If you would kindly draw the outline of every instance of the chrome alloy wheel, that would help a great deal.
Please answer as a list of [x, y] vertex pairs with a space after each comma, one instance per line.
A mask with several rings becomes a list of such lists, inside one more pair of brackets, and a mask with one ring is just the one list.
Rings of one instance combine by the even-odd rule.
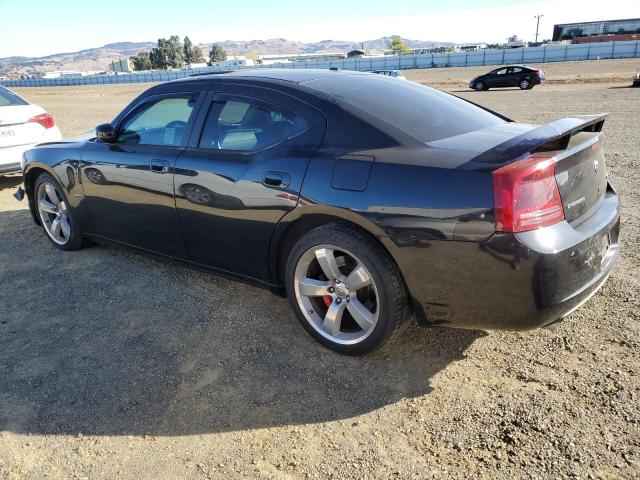
[[326, 244], [313, 247], [305, 252], [298, 261], [294, 275], [294, 287], [296, 300], [307, 321], [319, 334], [333, 342], [344, 345], [356, 344], [364, 340], [371, 334], [378, 322], [380, 309], [378, 292], [370, 272], [354, 254], [336, 246]]
[[64, 245], [68, 242], [71, 235], [71, 228], [66, 204], [54, 184], [47, 180], [39, 185], [36, 197], [37, 206], [41, 221], [48, 236], [58, 245]]
[[521, 79], [520, 85], [519, 85], [521, 89], [528, 89], [530, 85], [530, 84], [529, 80], [525, 79], [523, 79], [522, 81]]

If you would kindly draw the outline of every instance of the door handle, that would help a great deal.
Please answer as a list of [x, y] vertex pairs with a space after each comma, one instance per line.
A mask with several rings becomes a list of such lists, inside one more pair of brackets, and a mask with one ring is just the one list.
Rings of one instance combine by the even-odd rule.
[[267, 186], [276, 187], [287, 187], [290, 182], [290, 177], [288, 174], [280, 172], [265, 172], [263, 176], [263, 184]]
[[169, 165], [168, 161], [164, 160], [152, 160], [150, 164], [150, 170], [155, 173], [159, 173], [164, 174], [168, 172], [169, 170]]

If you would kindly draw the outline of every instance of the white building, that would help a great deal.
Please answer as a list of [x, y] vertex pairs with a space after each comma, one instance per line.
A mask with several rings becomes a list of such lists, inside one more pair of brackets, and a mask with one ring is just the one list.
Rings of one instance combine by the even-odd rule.
[[315, 60], [327, 60], [342, 59], [346, 58], [346, 53], [324, 52], [317, 52], [315, 53], [300, 53], [280, 54], [258, 55], [257, 59], [264, 65], [279, 63], [300, 62]]
[[47, 72], [41, 77], [44, 79], [49, 79], [70, 78], [81, 78], [87, 76], [87, 72], [75, 71], [50, 71], [52, 72]]
[[485, 43], [465, 43], [457, 46], [460, 52], [461, 51], [467, 51], [465, 52], [474, 51], [478, 51], [482, 50], [487, 49], [487, 44]]
[[213, 63], [211, 66], [214, 70], [234, 70], [243, 68], [254, 65], [253, 60], [247, 59], [241, 58], [243, 59], [229, 59]]
[[111, 62], [109, 65], [109, 71], [120, 73], [129, 73], [133, 71], [133, 66], [131, 61], [128, 57]]
[[191, 63], [186, 65], [185, 68], [185, 69], [189, 70], [203, 68], [205, 68], [209, 65], [205, 62], [201, 63]]

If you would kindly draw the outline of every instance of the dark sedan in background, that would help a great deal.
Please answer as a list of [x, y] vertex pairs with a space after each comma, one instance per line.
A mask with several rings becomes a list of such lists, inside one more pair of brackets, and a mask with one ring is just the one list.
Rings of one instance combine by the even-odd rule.
[[528, 90], [544, 82], [544, 72], [539, 69], [525, 65], [512, 65], [499, 68], [473, 79], [469, 83], [469, 87], [478, 91], [487, 90], [491, 88], [504, 87], [518, 87], [523, 90]]
[[154, 86], [135, 99], [109, 124], [98, 125], [95, 136], [40, 146], [27, 152], [24, 185], [33, 217], [56, 248], [78, 250], [89, 241], [125, 244], [286, 293], [303, 327], [321, 343], [339, 352], [353, 354], [368, 352], [383, 344], [412, 313], [422, 325], [485, 329], [525, 329], [546, 326], [570, 314], [599, 289], [618, 258], [619, 199], [607, 181], [601, 136], [604, 116], [575, 116], [539, 127], [520, 124], [451, 95], [415, 83], [372, 74], [341, 71], [275, 69], [193, 77]]

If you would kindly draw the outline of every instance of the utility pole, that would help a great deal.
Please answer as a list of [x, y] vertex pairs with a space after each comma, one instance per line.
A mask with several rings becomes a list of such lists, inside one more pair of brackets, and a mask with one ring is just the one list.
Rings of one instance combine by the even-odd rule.
[[538, 41], [538, 37], [540, 18], [544, 16], [541, 14], [540, 14], [533, 17], [537, 19], [536, 31], [535, 38], [535, 43], [539, 42]]

